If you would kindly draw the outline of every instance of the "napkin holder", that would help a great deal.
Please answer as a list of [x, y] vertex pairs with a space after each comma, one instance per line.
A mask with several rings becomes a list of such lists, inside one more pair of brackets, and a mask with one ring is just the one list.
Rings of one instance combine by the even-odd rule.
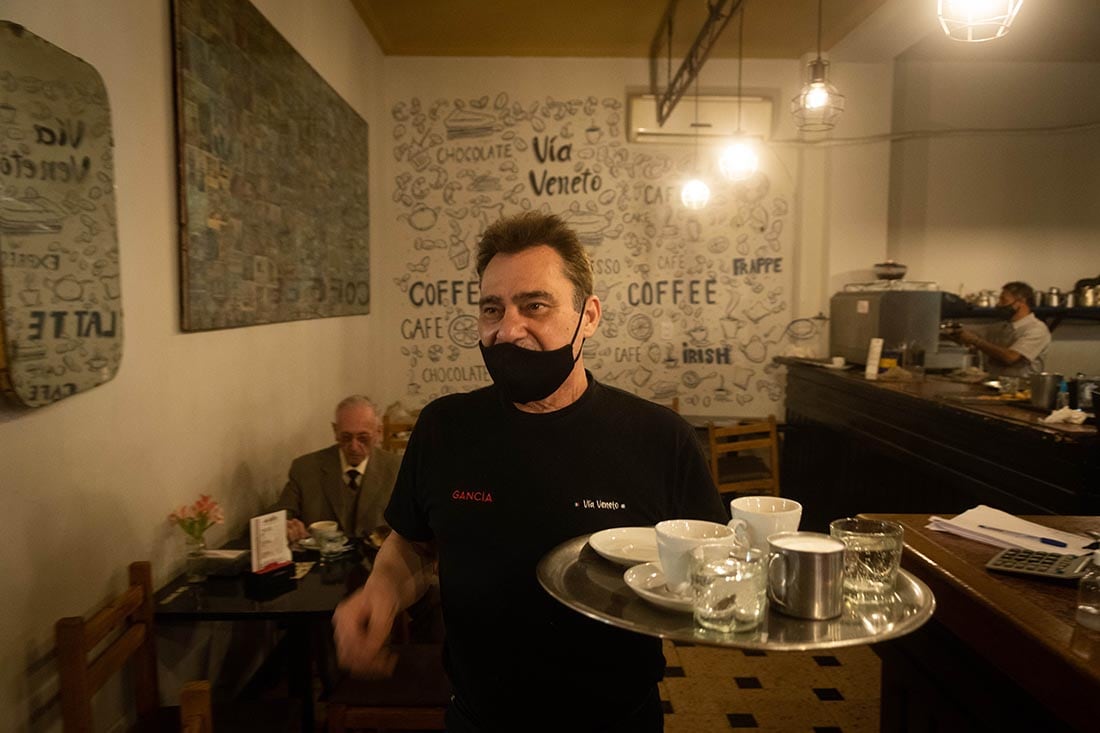
[[249, 571], [244, 574], [244, 587], [246, 598], [259, 601], [272, 599], [296, 588], [297, 584], [294, 575], [295, 566], [293, 562], [288, 562], [268, 566], [256, 572]]

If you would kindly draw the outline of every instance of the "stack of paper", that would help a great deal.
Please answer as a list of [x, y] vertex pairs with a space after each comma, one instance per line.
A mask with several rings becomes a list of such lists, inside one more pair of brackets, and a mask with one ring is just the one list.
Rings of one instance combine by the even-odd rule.
[[[1091, 538], [1062, 531], [1024, 520], [1002, 511], [981, 504], [951, 519], [932, 516], [928, 529], [947, 532], [1003, 548], [1013, 547], [1039, 551], [1078, 555], [1088, 551], [1084, 547], [1092, 542]], [[1065, 543], [1066, 547], [1059, 547], [1050, 543], [1044, 543], [1037, 537]], [[1008, 531], [998, 531], [990, 527]], [[1028, 535], [1033, 538], [1019, 536]]]

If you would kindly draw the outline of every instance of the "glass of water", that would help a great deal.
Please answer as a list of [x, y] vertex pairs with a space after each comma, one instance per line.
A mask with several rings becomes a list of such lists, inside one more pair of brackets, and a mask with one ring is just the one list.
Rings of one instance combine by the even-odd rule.
[[690, 571], [694, 618], [697, 625], [703, 628], [724, 633], [752, 630], [763, 621], [767, 608], [766, 588], [767, 582], [765, 555], [761, 550], [726, 544], [702, 544], [690, 551]]
[[856, 518], [835, 519], [830, 525], [830, 534], [845, 543], [844, 574], [843, 584], [845, 592], [856, 599], [878, 602], [887, 600], [893, 595], [904, 543], [904, 531], [900, 524], [888, 521]]

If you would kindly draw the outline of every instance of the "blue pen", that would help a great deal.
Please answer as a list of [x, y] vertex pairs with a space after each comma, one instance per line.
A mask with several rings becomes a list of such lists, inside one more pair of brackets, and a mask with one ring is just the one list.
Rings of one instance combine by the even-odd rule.
[[1005, 529], [979, 524], [980, 528], [991, 530], [1014, 536], [1038, 541], [1044, 544], [1064, 548], [1068, 546], [1066, 542], [1050, 538], [1042, 537]]

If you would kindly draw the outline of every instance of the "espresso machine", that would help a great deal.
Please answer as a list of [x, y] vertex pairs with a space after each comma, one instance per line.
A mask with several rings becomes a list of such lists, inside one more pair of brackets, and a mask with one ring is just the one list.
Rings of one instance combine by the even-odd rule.
[[950, 370], [964, 367], [969, 361], [969, 353], [966, 348], [940, 338], [940, 327], [942, 294], [935, 284], [905, 281], [880, 281], [868, 283], [854, 283], [845, 286], [844, 290], [833, 295], [830, 301], [830, 356], [843, 356], [846, 361], [862, 365], [866, 363], [869, 344], [872, 338], [883, 338], [884, 351], [923, 351], [923, 365], [926, 370]]

